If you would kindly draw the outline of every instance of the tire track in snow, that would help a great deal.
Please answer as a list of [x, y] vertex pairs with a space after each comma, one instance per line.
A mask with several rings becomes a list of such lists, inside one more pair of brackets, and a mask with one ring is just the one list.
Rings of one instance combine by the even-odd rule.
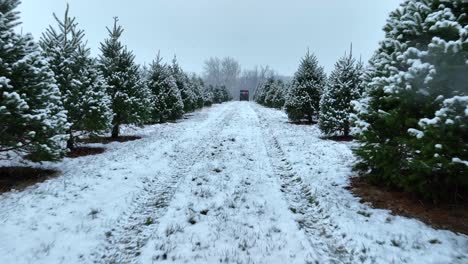
[[[188, 135], [174, 143], [168, 161], [171, 171], [168, 176], [163, 176], [164, 172], [157, 173], [157, 177], [145, 180], [146, 185], [138, 195], [134, 198], [132, 207], [127, 214], [123, 215], [114, 228], [106, 233], [107, 239], [106, 243], [91, 254], [94, 259], [94, 263], [136, 263], [141, 249], [152, 235], [153, 231], [157, 228], [158, 220], [166, 211], [167, 207], [172, 199], [180, 184], [188, 173], [193, 165], [197, 162], [196, 157], [203, 155], [209, 150], [205, 143], [217, 135], [227, 125], [234, 114], [235, 109], [231, 108], [225, 107], [222, 112], [218, 113], [216, 117], [211, 119], [195, 128], [187, 131]], [[192, 134], [196, 134], [197, 140], [193, 142]], [[204, 131], [209, 131], [204, 135], [199, 135]]]
[[294, 263], [303, 264], [308, 262], [314, 254], [306, 237], [298, 228], [279, 189], [278, 182], [274, 176], [262, 138], [262, 132], [256, 119], [256, 115], [248, 104], [237, 104], [236, 113], [228, 126], [208, 142], [214, 151], [200, 156], [191, 172], [192, 178], [186, 179], [174, 198], [167, 213], [160, 219], [161, 223], [158, 227], [158, 231], [142, 251], [141, 263], [273, 263]]
[[312, 186], [304, 182], [300, 175], [297, 174], [288, 159], [278, 140], [274, 135], [267, 123], [267, 120], [261, 116], [257, 109], [254, 109], [264, 136], [264, 140], [271, 164], [274, 169], [275, 174], [280, 181], [281, 189], [287, 201], [290, 206], [290, 210], [297, 216], [296, 221], [300, 227], [306, 234], [312, 246], [316, 251], [316, 263], [353, 263], [353, 252], [348, 252], [345, 245], [340, 244], [340, 240], [334, 239], [334, 230], [338, 227], [330, 224], [324, 225], [322, 221], [330, 217], [324, 214], [317, 198], [317, 193], [312, 191]]

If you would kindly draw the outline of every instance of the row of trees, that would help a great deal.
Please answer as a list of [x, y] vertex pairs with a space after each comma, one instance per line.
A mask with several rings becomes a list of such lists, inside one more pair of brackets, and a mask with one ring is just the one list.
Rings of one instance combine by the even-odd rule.
[[271, 78], [261, 84], [254, 95], [254, 99], [259, 103], [268, 107], [279, 108], [284, 108], [290, 120], [294, 122], [307, 122], [311, 123], [318, 122], [321, 129], [326, 136], [349, 136], [351, 129], [350, 117], [353, 113], [352, 101], [360, 98], [362, 91], [361, 78], [363, 71], [363, 64], [352, 57], [352, 51], [349, 55], [345, 55], [336, 63], [335, 68], [329, 77], [327, 78], [322, 67], [320, 67], [317, 58], [308, 51], [302, 59], [298, 70], [295, 74], [293, 79], [290, 83], [286, 83], [279, 79]]
[[[366, 69], [350, 55], [346, 55], [336, 63], [334, 71], [326, 78], [314, 55], [306, 54], [291, 84], [284, 86], [274, 80], [264, 82], [255, 98], [259, 103], [273, 107], [282, 108], [284, 99], [284, 108], [292, 121], [318, 121], [321, 130], [327, 135], [347, 136], [351, 132], [361, 144], [354, 150], [358, 160], [354, 170], [373, 183], [407, 190], [436, 201], [465, 199], [468, 191], [468, 35], [468, 2], [459, 0], [452, 1], [406, 0], [397, 11], [392, 12], [385, 28], [386, 37]], [[277, 96], [284, 96], [279, 101]]]
[[[135, 56], [120, 40], [123, 30], [115, 17], [113, 27], [108, 28], [109, 37], [101, 43], [101, 53], [97, 59], [90, 56], [90, 49], [86, 46], [84, 30], [79, 29], [75, 18], [69, 16], [68, 7], [62, 20], [54, 14], [57, 25], [49, 27], [37, 44], [31, 36], [15, 33], [15, 27], [20, 24], [17, 10], [20, 0], [0, 0], [0, 155], [15, 152], [35, 161], [60, 159], [69, 149], [75, 149], [76, 132], [100, 133], [110, 131], [113, 137], [118, 137], [122, 124], [144, 124], [177, 120], [185, 113], [190, 112], [202, 107], [206, 104], [219, 103], [228, 99], [226, 90], [221, 87], [205, 87], [202, 79], [194, 75], [190, 76], [182, 70], [175, 57], [171, 65], [163, 63], [159, 55], [149, 68], [142, 68], [135, 61]], [[66, 147], [62, 144], [67, 141]]]
[[240, 91], [246, 89], [251, 90], [251, 95], [255, 93], [257, 87], [269, 78], [281, 78], [268, 66], [255, 67], [252, 69], [242, 70], [240, 63], [232, 57], [219, 58], [217, 57], [212, 57], [205, 61], [203, 77], [206, 84], [220, 87], [224, 85], [230, 93], [230, 96], [239, 99]]
[[384, 29], [386, 36], [371, 61], [365, 76], [365, 93], [356, 105], [358, 110], [355, 120], [355, 133], [362, 144], [355, 151], [359, 159], [356, 169], [365, 177], [375, 183], [394, 186], [418, 193], [433, 200], [448, 199], [453, 200], [462, 199], [462, 194], [468, 192], [468, 15], [468, 2], [460, 0], [406, 0], [397, 11], [392, 12]]

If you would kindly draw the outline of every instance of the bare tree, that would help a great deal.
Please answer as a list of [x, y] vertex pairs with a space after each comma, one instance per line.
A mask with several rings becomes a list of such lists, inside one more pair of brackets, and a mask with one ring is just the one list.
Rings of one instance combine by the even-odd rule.
[[249, 90], [251, 95], [255, 93], [258, 86], [268, 79], [274, 77], [287, 81], [289, 78], [280, 76], [272, 69], [268, 65], [264, 66], [257, 66], [252, 69], [241, 71], [241, 64], [232, 57], [226, 57], [221, 59], [217, 57], [212, 57], [205, 61], [204, 70], [204, 82], [206, 85], [221, 86], [225, 86], [231, 94], [233, 98], [238, 99], [240, 94], [240, 90]]
[[238, 86], [239, 79], [241, 72], [241, 67], [239, 63], [235, 59], [230, 57], [226, 57], [222, 59], [216, 57], [212, 57], [205, 61], [204, 72], [204, 80], [207, 85], [220, 86], [225, 86], [230, 92], [233, 97], [237, 96], [238, 90], [239, 84]]

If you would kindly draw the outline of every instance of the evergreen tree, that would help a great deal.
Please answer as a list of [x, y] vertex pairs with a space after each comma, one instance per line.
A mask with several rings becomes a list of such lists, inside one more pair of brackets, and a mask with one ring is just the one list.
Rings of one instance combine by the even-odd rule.
[[287, 87], [285, 83], [281, 80], [271, 77], [259, 85], [254, 96], [254, 100], [258, 103], [268, 107], [281, 109], [284, 105], [287, 92]]
[[75, 146], [74, 131], [100, 132], [108, 129], [113, 116], [110, 106], [110, 100], [106, 92], [107, 86], [105, 80], [97, 67], [96, 61], [90, 57], [90, 52], [83, 40], [84, 36], [84, 32], [78, 29], [75, 20], [68, 15], [69, 11], [68, 5], [63, 20], [60, 20], [54, 13], [54, 17], [58, 24], [58, 30], [51, 26], [48, 29], [43, 35], [40, 45], [50, 59], [51, 67], [55, 75], [59, 87], [62, 94], [62, 101], [65, 108], [68, 112], [68, 123], [71, 125], [68, 131], [69, 137], [67, 143], [67, 147], [72, 150]]
[[218, 86], [216, 86], [212, 87], [213, 91], [213, 103], [218, 104], [226, 102], [231, 100], [230, 92], [228, 90], [226, 86], [222, 85]]
[[51, 160], [60, 158], [64, 153], [61, 146], [62, 138], [61, 134], [67, 129], [66, 114], [60, 100], [61, 95], [47, 61], [41, 54], [31, 35], [17, 35], [14, 29], [19, 23], [19, 13], [15, 10], [21, 2], [17, 0], [0, 0], [0, 126], [0, 153], [13, 151], [34, 161]]
[[204, 87], [203, 92], [203, 96], [204, 106], [212, 106], [212, 105], [214, 102], [214, 92], [213, 94], [214, 89], [212, 85], [207, 85], [209, 86]]
[[317, 58], [308, 51], [304, 58], [302, 59], [298, 70], [295, 74], [291, 87], [289, 90], [285, 105], [285, 109], [290, 120], [296, 122], [306, 119], [310, 122], [313, 122], [317, 117], [319, 113], [320, 96], [325, 83], [326, 77], [323, 68], [319, 66]]
[[[466, 169], [467, 152], [466, 123], [461, 122], [466, 112], [467, 102], [455, 98], [464, 98], [467, 94], [468, 51], [467, 47], [468, 3], [460, 0], [452, 1], [406, 0], [397, 11], [392, 12], [385, 28], [386, 37], [371, 62], [370, 76], [365, 89], [365, 97], [357, 104], [358, 112], [355, 132], [359, 135], [362, 145], [355, 151], [360, 160], [356, 167], [365, 177], [373, 182], [402, 188], [436, 200], [446, 198], [456, 198], [458, 191], [468, 188]], [[426, 120], [435, 120], [433, 124]], [[445, 125], [440, 124], [444, 119]]]
[[118, 23], [118, 18], [114, 18], [114, 24], [112, 29], [107, 28], [110, 37], [101, 44], [101, 55], [99, 61], [100, 69], [106, 81], [109, 86], [107, 91], [112, 103], [112, 108], [114, 115], [112, 123], [112, 137], [115, 138], [119, 136], [120, 125], [125, 124], [141, 124], [145, 122], [148, 117], [148, 110], [150, 103], [150, 93], [141, 78], [140, 74], [139, 67], [135, 62], [135, 56], [121, 43], [120, 38], [124, 30]]
[[152, 117], [155, 122], [159, 122], [174, 121], [182, 117], [184, 113], [184, 106], [180, 92], [177, 86], [175, 78], [172, 75], [172, 70], [166, 64], [162, 64], [162, 59], [159, 54], [157, 58], [150, 66], [148, 83], [148, 87], [153, 95], [153, 110]]
[[361, 94], [361, 80], [362, 68], [361, 63], [357, 63], [350, 52], [350, 56], [346, 55], [339, 60], [335, 65], [334, 71], [332, 72], [324, 89], [320, 103], [320, 107], [319, 126], [323, 133], [329, 136], [349, 136], [351, 128], [350, 119], [351, 115], [353, 112], [352, 102], [360, 98]]
[[196, 108], [197, 101], [198, 99], [196, 93], [195, 93], [187, 75], [181, 68], [178, 64], [176, 56], [172, 61], [172, 66], [170, 67], [172, 74], [176, 81], [177, 86], [179, 90], [183, 101], [184, 107], [184, 113], [193, 112]]
[[195, 109], [198, 109], [203, 108], [204, 104], [204, 84], [203, 79], [194, 74], [191, 76], [190, 83], [192, 85], [192, 89], [194, 93], [195, 97], [195, 105], [194, 103]]

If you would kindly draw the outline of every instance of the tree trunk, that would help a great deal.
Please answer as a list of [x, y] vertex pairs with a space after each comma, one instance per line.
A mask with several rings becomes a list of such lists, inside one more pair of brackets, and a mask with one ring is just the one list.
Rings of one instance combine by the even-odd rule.
[[115, 124], [113, 127], [111, 137], [115, 139], [116, 138], [118, 138], [120, 130], [119, 125], [120, 124]]
[[350, 133], [350, 125], [348, 121], [345, 121], [344, 128], [344, 137], [348, 137]]
[[75, 147], [75, 140], [74, 138], [73, 133], [70, 129], [69, 134], [69, 139], [67, 141], [67, 148], [71, 150], [73, 150]]

